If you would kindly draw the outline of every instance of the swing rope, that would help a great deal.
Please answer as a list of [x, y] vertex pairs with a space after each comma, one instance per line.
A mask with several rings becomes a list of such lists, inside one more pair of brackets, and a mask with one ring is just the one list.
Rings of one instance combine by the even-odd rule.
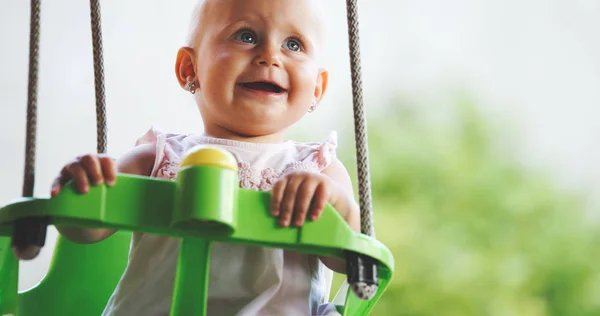
[[[22, 192], [23, 197], [32, 197], [34, 189], [35, 181], [36, 135], [37, 137], [37, 99], [38, 77], [39, 53], [40, 25], [40, 0], [31, 0], [30, 27], [28, 93], [26, 127], [26, 146], [25, 155], [24, 178]], [[103, 62], [102, 35], [101, 30], [100, 7], [98, 0], [90, 0], [90, 4], [94, 60], [94, 64], [97, 131], [97, 150], [100, 154], [106, 152], [107, 144], [107, 130]]]
[[[40, 25], [40, 0], [31, 0], [30, 13], [30, 31], [29, 54], [28, 85], [26, 136], [24, 170], [22, 192], [22, 197], [33, 197], [35, 182], [35, 164], [37, 125], [37, 96], [39, 53]], [[22, 249], [30, 245], [38, 246], [38, 248], [30, 248], [29, 251], [38, 252], [43, 245], [45, 238], [40, 238], [46, 234], [46, 218], [28, 218], [15, 221], [11, 241], [12, 248]], [[38, 253], [30, 253], [26, 255], [30, 257], [35, 257]], [[27, 232], [33, 232], [31, 235]]]
[[101, 13], [99, 0], [90, 0], [91, 25], [92, 31], [93, 53], [94, 66], [95, 88], [96, 110], [97, 132], [97, 153], [105, 153], [107, 150], [107, 131], [106, 108], [105, 94], [104, 77], [103, 54], [101, 23]]
[[[363, 234], [373, 235], [374, 231], [372, 215], [372, 203], [367, 138], [366, 116], [362, 90], [362, 74], [360, 48], [358, 13], [358, 0], [347, 0], [347, 10], [349, 45], [352, 82], [356, 151], [358, 178], [359, 203], [361, 211], [361, 230]], [[40, 0], [31, 0], [31, 17], [30, 40], [28, 97], [25, 171], [23, 189], [23, 196], [32, 196], [35, 178], [35, 153], [37, 110], [37, 91], [40, 21]], [[97, 152], [102, 153], [106, 152], [107, 144], [107, 129], [102, 40], [101, 23], [101, 13], [99, 0], [90, 0], [90, 6], [94, 64], [96, 110], [97, 132]]]
[[347, 0], [347, 15], [348, 25], [349, 47], [351, 70], [353, 101], [356, 151], [357, 168], [358, 182], [359, 202], [361, 213], [361, 233], [373, 236], [374, 232], [372, 210], [372, 202], [368, 152], [368, 145], [365, 107], [363, 102], [362, 83], [362, 74], [360, 50], [359, 28], [358, 15], [358, 5], [357, 0]]
[[25, 161], [24, 170], [24, 178], [22, 190], [23, 197], [32, 197], [33, 195], [35, 180], [35, 163], [37, 127], [37, 96], [38, 74], [39, 47], [40, 29], [40, 0], [31, 0], [30, 25], [29, 60], [28, 89], [27, 112], [26, 135]]

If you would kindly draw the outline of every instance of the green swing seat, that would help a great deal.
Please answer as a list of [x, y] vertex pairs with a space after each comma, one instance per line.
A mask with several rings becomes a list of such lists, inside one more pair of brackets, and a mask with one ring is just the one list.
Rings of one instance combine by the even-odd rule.
[[202, 146], [194, 149], [182, 161], [177, 182], [131, 175], [118, 175], [117, 183], [114, 187], [95, 186], [86, 195], [78, 194], [73, 183], [68, 184], [57, 197], [49, 199], [23, 198], [0, 208], [0, 236], [11, 236], [14, 221], [22, 218], [47, 217], [53, 225], [114, 228], [120, 231], [101, 242], [87, 245], [77, 244], [59, 236], [50, 268], [46, 276], [35, 288], [17, 294], [18, 262], [12, 253], [10, 237], [0, 237], [0, 315], [31, 316], [59, 316], [100, 315], [125, 268], [132, 230], [180, 238], [180, 250], [170, 315], [205, 316], [209, 265], [210, 245], [214, 241], [282, 248], [308, 253], [344, 258], [350, 253], [376, 261], [379, 289], [371, 299], [361, 299], [348, 288], [344, 304], [338, 308], [342, 315], [368, 315], [390, 281], [393, 273], [393, 257], [389, 249], [372, 237], [353, 232], [337, 212], [328, 204], [319, 220], [307, 222], [302, 228], [281, 228], [269, 213], [270, 193], [238, 188], [238, 178], [235, 160], [229, 153], [219, 148]]
[[100, 315], [123, 272], [126, 265], [131, 233], [125, 232], [117, 232], [105, 240], [94, 244], [86, 245], [74, 243], [61, 236], [57, 239], [55, 252], [48, 273], [38, 285], [17, 295], [17, 285], [18, 263], [10, 248], [10, 238], [4, 237], [0, 239], [0, 250], [2, 254], [0, 265], [0, 315], [10, 314], [15, 311], [19, 312], [15, 315]]

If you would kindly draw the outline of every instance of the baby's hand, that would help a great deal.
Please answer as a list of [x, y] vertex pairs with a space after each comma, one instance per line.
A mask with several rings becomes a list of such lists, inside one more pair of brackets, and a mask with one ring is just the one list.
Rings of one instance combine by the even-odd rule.
[[[77, 158], [63, 167], [59, 175], [55, 180], [52, 186], [51, 195], [56, 196], [60, 191], [63, 185], [71, 179], [75, 180], [79, 192], [87, 192], [89, 189], [89, 182], [95, 185], [105, 182], [110, 185], [114, 183], [116, 178], [116, 168], [111, 158], [105, 155], [86, 155]], [[36, 245], [29, 245], [24, 247], [12, 247], [17, 258], [27, 260], [35, 258], [42, 248]], [[98, 240], [106, 238], [109, 234], [108, 230], [97, 230], [101, 233], [96, 233], [101, 237], [94, 237]], [[62, 233], [69, 230], [71, 228], [63, 228], [59, 226], [56, 228]], [[93, 231], [91, 230], [80, 230], [74, 229], [78, 235], [85, 235], [80, 231]], [[88, 233], [89, 236], [94, 233]]]
[[67, 181], [73, 178], [80, 193], [88, 193], [90, 184], [95, 185], [99, 185], [105, 183], [108, 185], [113, 185], [116, 180], [116, 168], [112, 158], [104, 154], [88, 154], [77, 158], [63, 167], [59, 175], [55, 180], [52, 186], [51, 193], [52, 196], [56, 196]]
[[327, 176], [319, 173], [303, 172], [295, 172], [287, 175], [277, 181], [274, 185], [272, 191], [272, 200], [271, 209], [272, 215], [279, 217], [281, 226], [286, 227], [290, 225], [293, 219], [293, 225], [299, 227], [303, 225], [307, 216], [310, 220], [314, 220], [318, 219], [327, 203], [335, 204], [338, 195], [337, 188], [331, 179]]

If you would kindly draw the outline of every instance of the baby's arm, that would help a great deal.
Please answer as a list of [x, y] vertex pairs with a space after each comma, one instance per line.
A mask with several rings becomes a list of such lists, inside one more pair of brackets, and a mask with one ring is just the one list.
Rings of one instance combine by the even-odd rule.
[[[337, 194], [333, 194], [334, 198], [331, 202], [332, 206], [338, 211], [353, 230], [359, 232], [360, 230], [360, 208], [354, 198], [352, 183], [349, 175], [345, 167], [338, 159], [334, 159], [330, 166], [323, 170], [323, 174], [326, 175], [332, 179], [336, 188]], [[340, 273], [346, 273], [346, 266], [344, 261], [337, 258], [327, 257], [320, 257], [321, 261], [329, 268], [334, 271]]]
[[333, 161], [322, 173], [330, 177], [334, 182], [337, 187], [338, 194], [334, 195], [337, 198], [331, 202], [333, 207], [341, 214], [354, 231], [360, 231], [360, 208], [354, 198], [353, 187], [350, 177], [345, 167], [338, 159], [334, 159]]
[[[104, 183], [110, 185], [114, 184], [116, 173], [133, 174], [138, 175], [149, 176], [151, 172], [155, 159], [155, 147], [151, 144], [135, 146], [114, 162], [105, 155], [87, 155], [77, 159], [64, 167], [52, 188], [52, 196], [56, 195], [60, 190], [62, 185], [70, 179], [74, 179], [80, 192], [85, 193], [89, 191], [89, 184], [96, 185]], [[107, 229], [92, 229], [58, 226], [57, 231], [68, 239], [74, 242], [87, 244], [101, 241], [112, 235], [117, 230]]]

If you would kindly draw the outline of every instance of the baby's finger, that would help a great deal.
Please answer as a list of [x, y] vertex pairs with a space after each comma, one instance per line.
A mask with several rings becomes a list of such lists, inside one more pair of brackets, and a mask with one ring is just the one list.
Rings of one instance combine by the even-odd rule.
[[281, 180], [276, 182], [272, 189], [271, 210], [272, 215], [275, 216], [279, 216], [280, 214], [280, 209], [281, 203], [287, 182], [286, 183], [285, 179], [281, 179]]
[[330, 191], [328, 187], [325, 183], [320, 183], [317, 187], [313, 199], [313, 203], [310, 211], [309, 218], [314, 221], [320, 217], [329, 199], [330, 195]]
[[111, 186], [115, 184], [116, 180], [116, 167], [114, 162], [112, 158], [107, 156], [101, 156], [103, 157], [99, 157], [99, 161], [103, 175], [105, 181], [107, 185]]
[[89, 189], [89, 182], [88, 177], [85, 171], [82, 166], [78, 163], [72, 163], [74, 164], [70, 164], [67, 168], [69, 172], [74, 180], [77, 186], [78, 191], [82, 193], [87, 193]]
[[61, 181], [61, 177], [59, 175], [53, 182], [51, 188], [51, 196], [53, 197], [59, 194], [62, 187]]
[[73, 163], [65, 165], [61, 170], [58, 176], [54, 181], [51, 188], [51, 196], [56, 196], [67, 182], [73, 178], [73, 177], [69, 169], [71, 165], [72, 164], [77, 162], [73, 162]]
[[280, 226], [287, 227], [290, 223], [293, 212], [297, 193], [299, 188], [304, 180], [304, 177], [298, 176], [294, 177], [290, 177], [287, 182], [280, 209]]
[[315, 191], [319, 183], [313, 179], [307, 179], [303, 181], [303, 182], [298, 191], [295, 201], [294, 219], [293, 220], [294, 225], [298, 227], [302, 226], [305, 222], [306, 216], [311, 206], [311, 203], [315, 194]]
[[100, 164], [96, 156], [89, 155], [85, 155], [79, 159], [80, 163], [88, 177], [90, 182], [94, 185], [99, 185], [103, 183], [104, 179]]

